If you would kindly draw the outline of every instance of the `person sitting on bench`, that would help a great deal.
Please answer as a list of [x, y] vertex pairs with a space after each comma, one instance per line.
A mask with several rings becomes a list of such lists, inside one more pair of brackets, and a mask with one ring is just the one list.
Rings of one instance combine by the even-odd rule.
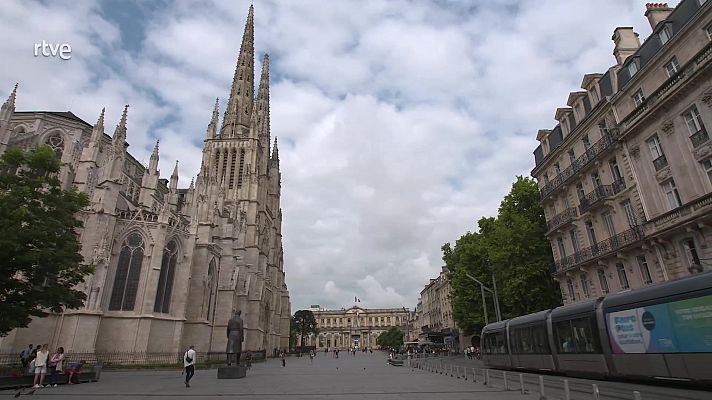
[[68, 381], [67, 379], [68, 384], [73, 384], [72, 378], [75, 377], [76, 383], [80, 383], [79, 380], [79, 374], [82, 367], [87, 361], [81, 360], [82, 361], [70, 363], [64, 371], [64, 374], [68, 376]]

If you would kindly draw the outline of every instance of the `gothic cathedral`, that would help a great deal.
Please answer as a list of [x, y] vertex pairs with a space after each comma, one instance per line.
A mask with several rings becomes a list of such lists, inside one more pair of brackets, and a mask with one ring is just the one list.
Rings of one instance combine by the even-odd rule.
[[78, 216], [84, 223], [80, 236], [84, 260], [95, 266], [95, 272], [83, 283], [87, 299], [83, 308], [33, 320], [29, 327], [15, 330], [0, 340], [0, 352], [18, 351], [31, 343], [48, 343], [53, 348], [61, 345], [69, 352], [180, 352], [192, 343], [199, 352], [225, 352], [226, 325], [233, 309], [242, 309], [246, 335], [243, 349], [272, 351], [288, 347], [290, 303], [283, 267], [280, 165], [276, 138], [271, 151], [269, 97], [269, 57], [264, 55], [258, 92], [254, 94], [254, 37], [253, 10], [250, 6], [227, 108], [220, 123], [217, 101], [205, 137], [200, 172], [187, 189], [178, 189], [177, 164], [169, 180], [159, 178], [159, 143], [155, 146], [147, 168], [127, 152], [127, 105], [112, 136], [104, 133], [104, 109], [93, 127], [70, 112], [15, 112], [17, 86], [0, 110], [0, 155], [9, 146], [28, 148], [41, 143], [50, 145], [62, 160], [61, 181], [67, 188], [74, 186], [89, 196], [92, 204]]

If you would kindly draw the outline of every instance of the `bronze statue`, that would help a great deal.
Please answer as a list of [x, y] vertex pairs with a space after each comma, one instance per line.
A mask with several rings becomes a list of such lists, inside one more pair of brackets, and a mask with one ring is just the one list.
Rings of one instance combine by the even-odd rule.
[[233, 357], [234, 357], [236, 365], [239, 365], [242, 347], [242, 343], [244, 340], [244, 323], [240, 316], [242, 311], [234, 309], [232, 318], [228, 321], [227, 328], [227, 346], [226, 350], [227, 356], [227, 365], [231, 366]]

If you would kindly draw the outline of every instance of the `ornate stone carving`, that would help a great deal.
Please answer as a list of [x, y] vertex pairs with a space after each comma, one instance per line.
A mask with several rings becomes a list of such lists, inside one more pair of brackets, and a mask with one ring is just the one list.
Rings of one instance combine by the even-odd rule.
[[661, 169], [661, 170], [656, 172], [656, 179], [660, 182], [667, 180], [672, 177], [671, 170], [669, 166], [665, 166], [667, 167]]
[[675, 130], [674, 127], [672, 120], [667, 120], [662, 124], [661, 129], [665, 134], [669, 136], [669, 135], [673, 134]]
[[630, 148], [630, 155], [634, 158], [639, 158], [640, 152], [640, 147], [636, 145], [635, 147]]
[[708, 106], [708, 107], [712, 108], [712, 93], [706, 93], [702, 98], [702, 102]]
[[712, 145], [708, 143], [696, 149], [694, 151], [695, 158], [699, 161], [709, 157], [712, 153]]

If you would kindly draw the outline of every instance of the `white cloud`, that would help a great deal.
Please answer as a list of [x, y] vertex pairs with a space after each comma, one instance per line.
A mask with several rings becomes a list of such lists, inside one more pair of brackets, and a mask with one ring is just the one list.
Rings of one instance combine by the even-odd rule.
[[[441, 270], [440, 246], [475, 228], [476, 219], [493, 214], [517, 174], [527, 174], [532, 167], [536, 130], [553, 126], [553, 110], [565, 103], [569, 91], [577, 90], [583, 74], [603, 71], [614, 62], [610, 37], [615, 26], [634, 26], [643, 38], [649, 33], [642, 0], [608, 0], [594, 3], [553, 1], [421, 2], [386, 0], [338, 2], [313, 0], [296, 2], [263, 1], [255, 6], [256, 72], [263, 52], [271, 53], [272, 134], [280, 138], [284, 219], [285, 268], [295, 310], [312, 304], [336, 307], [349, 306], [356, 295], [364, 306], [414, 306], [420, 289]], [[128, 137], [131, 151], [139, 160], [147, 160], [156, 138], [161, 138], [161, 170], [166, 177], [179, 158], [182, 187], [198, 172], [203, 137], [217, 95], [226, 104], [248, 7], [247, 1], [183, 2], [129, 16], [133, 23], [120, 22], [120, 2], [107, 7], [89, 1], [66, 3], [0, 1], [0, 55], [0, 95], [20, 81], [19, 110], [71, 110], [92, 124], [102, 107], [107, 106], [107, 132], [112, 133], [124, 103], [130, 104]], [[42, 40], [72, 43], [72, 60], [66, 61], [32, 56], [33, 43]]]

